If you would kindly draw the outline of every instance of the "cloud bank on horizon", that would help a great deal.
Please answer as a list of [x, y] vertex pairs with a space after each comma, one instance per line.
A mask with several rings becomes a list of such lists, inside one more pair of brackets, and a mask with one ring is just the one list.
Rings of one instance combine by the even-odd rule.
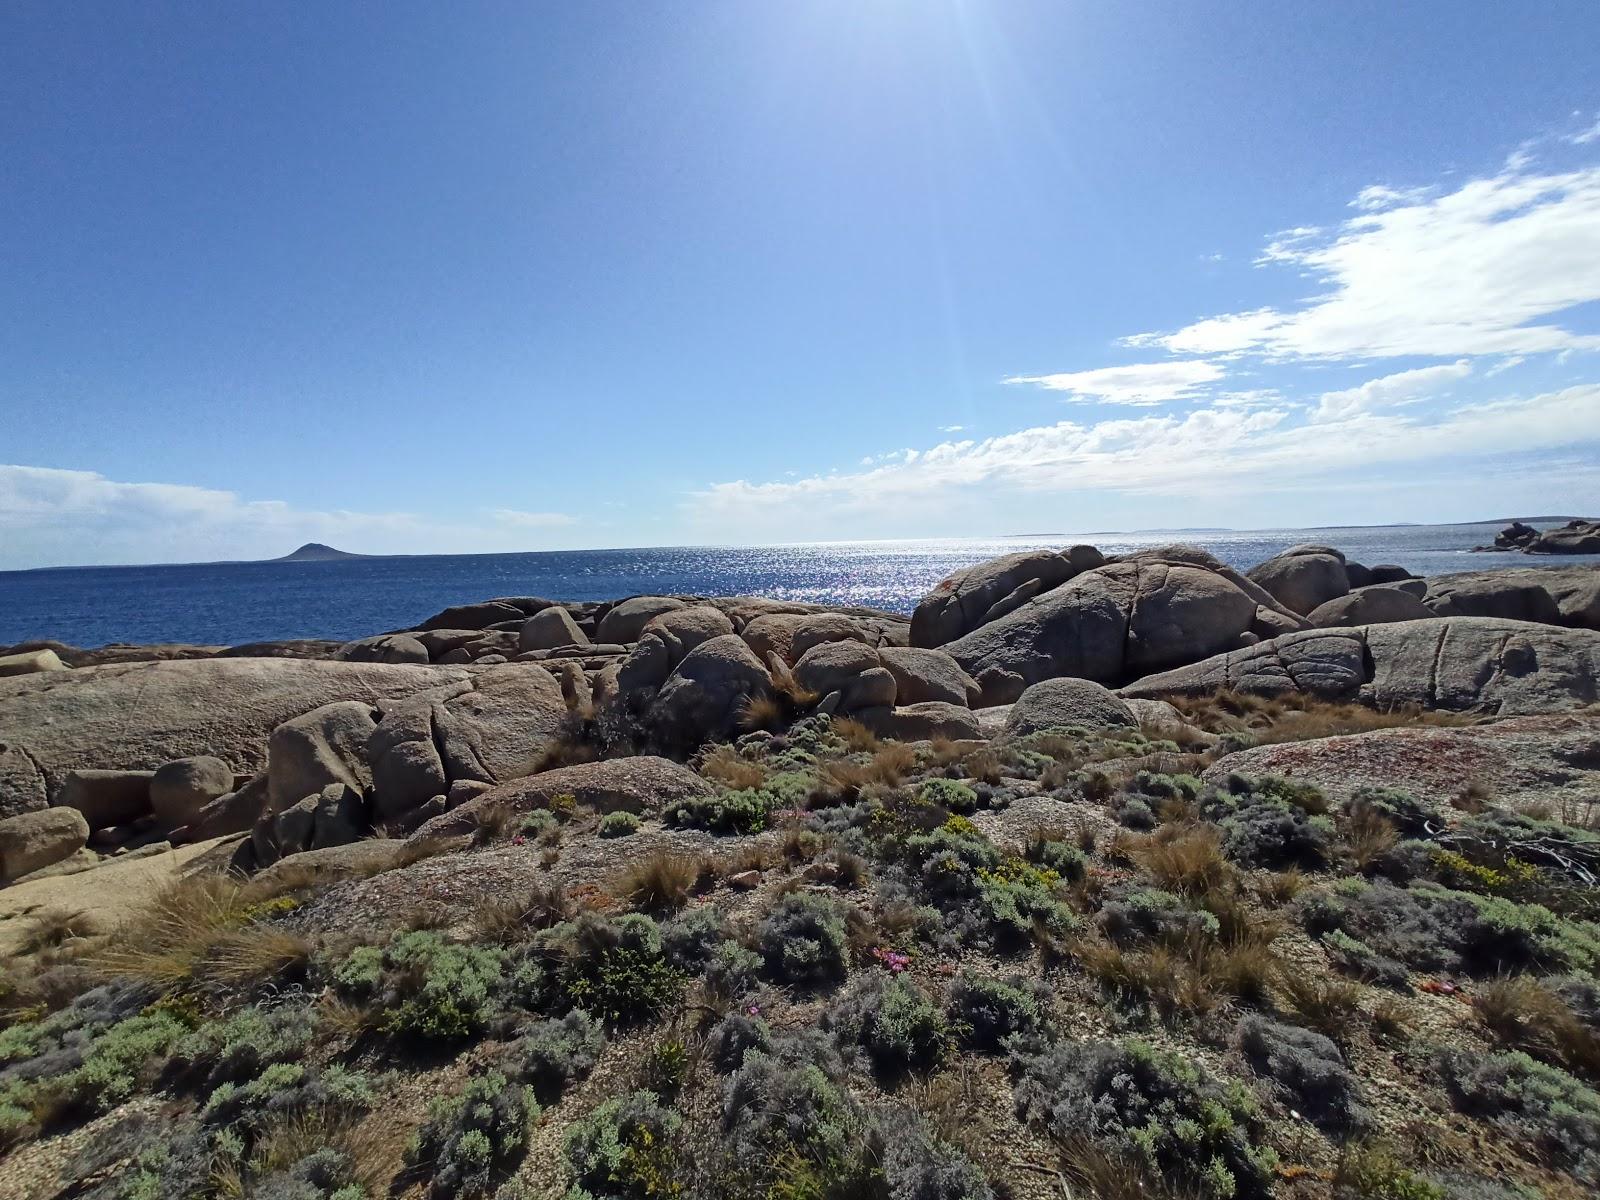
[[[915, 510], [984, 488], [1041, 495], [1098, 491], [1178, 499], [1171, 525], [1217, 496], [1392, 486], [1399, 475], [1414, 489], [1431, 474], [1475, 471], [1487, 476], [1539, 475], [1544, 509], [1593, 508], [1600, 497], [1600, 380], [1593, 355], [1600, 347], [1591, 306], [1600, 301], [1600, 166], [1541, 171], [1527, 143], [1492, 174], [1447, 186], [1368, 186], [1349, 202], [1356, 214], [1331, 227], [1298, 227], [1270, 238], [1255, 264], [1262, 270], [1294, 269], [1308, 282], [1302, 302], [1205, 316], [1175, 330], [1133, 333], [1120, 340], [1124, 349], [1168, 357], [1122, 365], [1009, 377], [1004, 382], [1063, 393], [1067, 402], [1137, 407], [1142, 415], [1058, 421], [980, 439], [948, 440], [868, 458], [864, 468], [767, 482], [720, 481], [694, 494], [689, 507], [709, 523], [737, 523], [754, 533], [797, 509], [812, 514]], [[1362, 374], [1353, 385], [1328, 386], [1334, 370]], [[1581, 147], [1600, 140], [1588, 130], [1560, 140]]]
[[[1328, 516], [1354, 494], [1425, 495], [1431, 481], [1472, 472], [1514, 485], [1488, 495], [1525, 498], [1550, 512], [1600, 505], [1600, 331], [1600, 164], [1548, 169], [1525, 147], [1490, 174], [1445, 184], [1368, 186], [1348, 202], [1351, 214], [1329, 226], [1295, 228], [1268, 238], [1255, 267], [1303, 278], [1304, 299], [1203, 316], [1175, 329], [1132, 332], [1106, 351], [1138, 360], [1008, 376], [997, 383], [990, 421], [1003, 425], [1006, 399], [1033, 390], [1072, 406], [1073, 417], [976, 437], [968, 424], [938, 426], [951, 436], [930, 445], [864, 454], [850, 470], [822, 470], [800, 462], [781, 479], [708, 482], [680, 496], [673, 541], [793, 541], [854, 536], [894, 529], [930, 537], [954, 514], [988, 513], [989, 533], [1017, 532], [1041, 499], [1092, 495], [1139, 513], [1167, 512], [1172, 526], [1216, 522], [1248, 500], [1260, 526], [1273, 524], [1265, 496], [1314, 490], [1329, 497]], [[180, 483], [123, 482], [83, 470], [0, 465], [0, 566], [268, 557], [310, 540], [368, 552], [463, 552], [523, 549], [532, 535], [546, 546], [640, 544], [646, 536], [576, 513], [491, 507], [446, 519], [401, 512], [316, 511]], [[1580, 150], [1600, 142], [1593, 129], [1561, 139]]]

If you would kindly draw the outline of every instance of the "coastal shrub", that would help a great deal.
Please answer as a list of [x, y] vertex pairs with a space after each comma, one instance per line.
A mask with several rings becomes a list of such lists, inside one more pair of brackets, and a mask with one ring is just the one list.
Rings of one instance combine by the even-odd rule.
[[1220, 927], [1217, 917], [1209, 912], [1195, 909], [1179, 895], [1158, 889], [1141, 888], [1129, 891], [1117, 898], [1108, 900], [1102, 907], [1097, 920], [1101, 932], [1115, 944], [1125, 946], [1145, 941], [1158, 941], [1175, 944], [1194, 937], [1216, 938]]
[[848, 942], [843, 910], [837, 902], [812, 894], [791, 894], [783, 897], [762, 922], [757, 935], [758, 946], [766, 971], [776, 980], [801, 985], [816, 985], [839, 981], [848, 972]]
[[107, 1027], [84, 1049], [80, 1066], [62, 1076], [41, 1082], [43, 1090], [65, 1109], [89, 1113], [106, 1112], [132, 1097], [189, 1028], [169, 1011], [154, 1007]]
[[697, 973], [705, 969], [721, 944], [729, 938], [729, 925], [725, 914], [714, 905], [704, 904], [686, 911], [662, 927], [663, 950], [667, 958], [676, 966], [688, 972]]
[[376, 1027], [389, 1034], [440, 1040], [456, 1039], [479, 1033], [498, 1007], [496, 993], [504, 975], [505, 953], [500, 949], [451, 942], [435, 930], [397, 932], [385, 947], [358, 947], [333, 972], [334, 987], [345, 997], [367, 1005], [376, 1015]]
[[731, 938], [718, 946], [704, 972], [704, 982], [709, 989], [726, 997], [735, 998], [747, 992], [757, 984], [764, 965], [763, 956]]
[[1189, 1188], [1210, 1196], [1251, 1200], [1269, 1196], [1275, 1155], [1260, 1143], [1259, 1114], [1247, 1090], [1236, 1082], [1218, 1083], [1194, 1062], [1174, 1053], [1160, 1051], [1138, 1040], [1124, 1043], [1071, 1042], [1017, 1055], [1018, 1079], [1013, 1090], [1019, 1117], [1060, 1139], [1086, 1138], [1113, 1154], [1127, 1158], [1176, 1189]]
[[737, 1070], [723, 1084], [722, 1127], [730, 1159], [737, 1164], [769, 1164], [797, 1151], [811, 1162], [842, 1175], [858, 1114], [837, 1081], [843, 1070], [836, 1056], [809, 1039], [792, 1037], [780, 1040], [769, 1050], [747, 1049]]
[[546, 962], [553, 965], [555, 986], [568, 1006], [581, 1008], [613, 1027], [649, 1020], [676, 1004], [686, 982], [686, 974], [667, 960], [659, 926], [649, 917], [635, 912], [612, 919], [589, 911], [546, 932], [540, 943]]
[[1328, 1038], [1310, 1030], [1280, 1023], [1253, 1013], [1241, 1019], [1234, 1033], [1235, 1044], [1256, 1074], [1272, 1082], [1284, 1103], [1330, 1134], [1347, 1134], [1368, 1122], [1369, 1116], [1361, 1101], [1356, 1077], [1348, 1070], [1337, 1046]]
[[1036, 1034], [1049, 1010], [1049, 990], [1041, 985], [1018, 977], [1008, 980], [999, 980], [965, 971], [955, 981], [950, 994], [950, 1012], [955, 1028], [970, 1046], [981, 1051], [991, 1052], [1000, 1049], [1012, 1036]]
[[1442, 1080], [1455, 1105], [1463, 1112], [1495, 1123], [1506, 1132], [1535, 1146], [1555, 1168], [1570, 1172], [1579, 1183], [1600, 1188], [1600, 1094], [1561, 1069], [1539, 1062], [1521, 1051], [1490, 1055], [1450, 1047], [1439, 1051], [1437, 1061]]
[[1228, 776], [1227, 790], [1209, 793], [1201, 805], [1205, 816], [1221, 827], [1223, 851], [1230, 860], [1247, 867], [1278, 869], [1294, 866], [1306, 869], [1322, 868], [1329, 861], [1332, 821], [1325, 816], [1327, 803], [1319, 789], [1272, 776], [1247, 779], [1236, 774]]
[[1400, 789], [1367, 786], [1357, 789], [1345, 803], [1345, 813], [1352, 819], [1366, 812], [1380, 817], [1406, 837], [1421, 837], [1427, 834], [1430, 828], [1439, 829], [1445, 824], [1441, 814], [1434, 808], [1414, 798], [1411, 794]]
[[885, 1074], [896, 1074], [914, 1067], [929, 1067], [941, 1058], [947, 1046], [948, 1028], [944, 1014], [911, 979], [874, 972], [858, 979], [835, 1000], [824, 1017], [824, 1025], [843, 1043], [858, 1045], [867, 1052], [875, 1068]]
[[1533, 968], [1574, 969], [1591, 973], [1600, 962], [1600, 927], [1559, 917], [1542, 906], [1450, 889], [1424, 882], [1403, 890], [1383, 881], [1369, 883], [1351, 878], [1302, 900], [1301, 914], [1309, 932], [1322, 936], [1339, 930], [1382, 956], [1396, 959], [1417, 970], [1437, 970], [1492, 974]]
[[528, 1123], [540, 1110], [527, 1089], [510, 1081], [504, 1073], [496, 1070], [471, 1078], [460, 1094], [435, 1100], [412, 1149], [410, 1160], [420, 1168], [432, 1168], [431, 1197], [486, 1196], [497, 1172], [511, 1165], [524, 1152]]
[[908, 1107], [896, 1105], [874, 1115], [871, 1139], [872, 1157], [878, 1163], [887, 1200], [992, 1200], [993, 1192], [980, 1170], [963, 1152], [937, 1136], [920, 1113]]
[[1061, 838], [1040, 833], [1032, 836], [1026, 844], [1024, 855], [1026, 860], [1054, 873], [1065, 882], [1079, 882], [1086, 876], [1088, 862], [1087, 857], [1079, 847]]
[[1404, 964], [1373, 950], [1371, 946], [1341, 929], [1335, 928], [1323, 934], [1319, 940], [1336, 966], [1347, 973], [1366, 982], [1402, 990], [1407, 985], [1409, 974]]
[[1123, 795], [1112, 810], [1112, 817], [1123, 827], [1140, 832], [1146, 832], [1154, 829], [1158, 823], [1157, 817], [1146, 798], [1132, 795]]
[[577, 1187], [598, 1200], [657, 1200], [678, 1195], [681, 1189], [675, 1140], [682, 1123], [678, 1114], [662, 1106], [655, 1094], [642, 1090], [608, 1100], [570, 1127], [563, 1147]]
[[664, 810], [663, 817], [668, 823], [681, 828], [701, 829], [720, 834], [751, 834], [765, 829], [772, 814], [778, 810], [802, 808], [816, 784], [815, 776], [799, 771], [787, 771], [769, 776], [760, 786], [725, 791], [713, 797], [693, 796], [676, 801]]
[[312, 1038], [315, 1025], [306, 1009], [286, 1004], [275, 1008], [245, 1007], [222, 1019], [207, 1022], [182, 1038], [175, 1048], [172, 1058], [173, 1069], [187, 1082], [208, 1090], [226, 1082], [241, 1082], [252, 1077], [271, 1064], [300, 1059]]
[[1073, 931], [1079, 923], [1071, 908], [1058, 897], [1061, 879], [1055, 872], [1019, 858], [1006, 858], [994, 868], [978, 872], [977, 912], [996, 940], [1004, 946], [1017, 944], [1031, 938], [1040, 927], [1058, 935]]
[[1472, 995], [1473, 1008], [1480, 1021], [1506, 1044], [1590, 1077], [1600, 1076], [1600, 1030], [1595, 1027], [1592, 1012], [1587, 1017], [1574, 1007], [1568, 996], [1582, 1003], [1585, 998], [1592, 1000], [1593, 981], [1589, 981], [1589, 997], [1585, 997], [1579, 977], [1540, 981], [1526, 975], [1511, 975], [1484, 982]]
[[973, 812], [978, 806], [978, 794], [972, 787], [954, 780], [938, 778], [924, 781], [917, 789], [918, 799], [925, 804], [936, 805], [954, 813], [965, 814]]
[[625, 837], [637, 832], [642, 825], [638, 815], [624, 811], [616, 811], [607, 814], [602, 818], [598, 832], [600, 837], [605, 838]]
[[756, 1016], [745, 1012], [730, 1012], [713, 1027], [707, 1037], [707, 1051], [714, 1070], [723, 1075], [729, 1074], [740, 1067], [747, 1052], [754, 1050], [768, 1050], [771, 1044], [771, 1032], [767, 1024]]
[[259, 1074], [243, 1083], [224, 1082], [211, 1092], [200, 1110], [201, 1121], [212, 1126], [241, 1126], [253, 1133], [258, 1132], [268, 1117], [280, 1120], [289, 1114], [330, 1107], [346, 1114], [368, 1108], [372, 1100], [371, 1086], [365, 1076], [335, 1064], [322, 1069], [309, 1069], [303, 1063], [278, 1062], [265, 1067]]
[[548, 809], [534, 809], [524, 816], [519, 828], [519, 835], [528, 840], [548, 840], [559, 835], [561, 822], [557, 816]]
[[505, 1070], [514, 1077], [530, 1084], [539, 1098], [548, 1103], [556, 1099], [569, 1084], [588, 1075], [597, 1061], [605, 1045], [606, 1039], [601, 1024], [582, 1009], [574, 1009], [563, 1017], [547, 1019], [534, 1023], [512, 1045], [506, 1055]]

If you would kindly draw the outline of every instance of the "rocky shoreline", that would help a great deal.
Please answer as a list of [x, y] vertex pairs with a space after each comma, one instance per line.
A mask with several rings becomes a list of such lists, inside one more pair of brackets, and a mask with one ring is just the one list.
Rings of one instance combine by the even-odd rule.
[[[1518, 878], [1564, 913], [1562, 950], [1527, 950], [1528, 962], [1589, 972], [1600, 965], [1591, 824], [1600, 795], [1600, 566], [1509, 569], [1415, 578], [1399, 567], [1354, 563], [1332, 546], [1298, 545], [1243, 573], [1177, 544], [1113, 557], [1087, 546], [1006, 556], [951, 574], [907, 616], [742, 597], [642, 596], [587, 604], [507, 596], [448, 608], [414, 625], [346, 643], [307, 640], [233, 647], [19, 645], [0, 656], [0, 938], [25, 949], [48, 914], [137, 912], [166, 886], [252, 888], [247, 928], [308, 950], [292, 969], [309, 1024], [360, 1009], [378, 1030], [412, 977], [381, 948], [413, 926], [450, 931], [428, 954], [465, 953], [509, 893], [554, 888], [587, 937], [582, 953], [546, 946], [540, 971], [573, 971], [663, 904], [754, 923], [724, 951], [751, 979], [698, 985], [757, 1010], [789, 1013], [789, 1036], [859, 1037], [859, 1018], [806, 1006], [818, 979], [787, 974], [785, 945], [816, 945], [813, 908], [846, 897], [857, 972], [925, 956], [923, 987], [961, 1003], [948, 978], [1030, 943], [1026, 987], [1101, 1024], [1125, 999], [1108, 957], [1147, 943], [1125, 921], [1190, 921], [1215, 943], [1220, 921], [1261, 922], [1260, 953], [1332, 970], [1358, 953], [1306, 915], [1304, 934], [1245, 910], [1361, 862], [1339, 905], [1376, 877], [1476, 880], [1508, 905]], [[0, 1062], [0, 1178], [10, 1125], [42, 1138], [14, 1158], [78, 1196], [66, 1151], [77, 1109], [42, 1109], [32, 1057]], [[32, 948], [22, 1029], [97, 980], [112, 932], [62, 934], [71, 953]], [[1024, 1198], [1052, 1194], [965, 1141], [960, 1189], [926, 1191], [926, 1180], [872, 1196], [993, 1200], [984, 1173]], [[1048, 1157], [1028, 1094], [1053, 1072], [1016, 1043], [1018, 1080], [983, 1121]], [[1363, 987], [1447, 960], [1469, 976], [1478, 962], [1368, 947]], [[204, 956], [183, 968], [180, 988], [203, 1008], [270, 1004], [255, 992], [216, 991]], [[1253, 1182], [1236, 1195], [1313, 1195], [1241, 1149], [1228, 1170]], [[1338, 1175], [1342, 1140], [1322, 1130], [1310, 1146], [1273, 1135], [1324, 1184]], [[1400, 1089], [1421, 1086], [1363, 1033], [1362, 1069]], [[1162, 846], [1205, 841], [1210, 883], [1186, 882]], [[1201, 943], [1176, 939], [1141, 968], [1178, 981]], [[399, 1043], [371, 1047], [327, 1035], [347, 1061], [401, 1061]], [[365, 953], [389, 1000], [326, 963]], [[1516, 1158], [1524, 1178], [1546, 1183], [1592, 1167]], [[459, 1066], [409, 1066], [430, 1089], [459, 1086]], [[922, 1166], [951, 1148], [916, 1117]], [[1184, 1028], [1185, 1053], [1221, 1062], [1200, 1026]], [[519, 1005], [495, 990], [497, 1017], [471, 1027], [489, 1036]], [[1271, 992], [1265, 983], [1216, 1003], [1249, 1009]], [[654, 1019], [642, 1008], [605, 1017], [608, 1030]], [[598, 986], [573, 977], [560, 1015]], [[414, 1160], [392, 1194], [422, 1195]], [[692, 955], [671, 967], [675, 979], [713, 968]], [[656, 879], [675, 864], [698, 863], [681, 886]], [[798, 924], [774, 943], [769, 929], [792, 907]], [[509, 938], [547, 937], [526, 913]], [[496, 1147], [498, 1179], [525, 1159]], [[745, 995], [757, 975], [793, 990]], [[148, 915], [134, 940], [168, 936]], [[628, 1200], [678, 1193], [601, 1190]], [[1392, 1133], [1400, 1115], [1362, 1115]], [[883, 1122], [881, 1083], [864, 1084]]]
[[555, 747], [576, 740], [606, 757], [649, 751], [679, 756], [739, 732], [753, 702], [777, 725], [816, 712], [851, 716], [882, 737], [984, 739], [1033, 685], [1060, 678], [1085, 679], [1145, 701], [1227, 689], [1269, 696], [1289, 691], [1377, 706], [1507, 715], [1567, 711], [1595, 703], [1600, 672], [1600, 567], [1513, 569], [1413, 578], [1402, 567], [1358, 565], [1330, 546], [1300, 545], [1240, 574], [1194, 547], [1172, 546], [1108, 558], [1089, 545], [1006, 556], [957, 572], [932, 589], [909, 619], [864, 608], [833, 609], [754, 598], [638, 596], [612, 602], [563, 604], [535, 597], [504, 597], [445, 609], [412, 627], [346, 643], [301, 641], [232, 647], [166, 646], [82, 650], [51, 643], [21, 644], [0, 657], [0, 819], [0, 877], [12, 879], [99, 862], [95, 852], [254, 831], [235, 864], [253, 870], [289, 853], [353, 841], [375, 828], [410, 831], [484, 790], [520, 777]]

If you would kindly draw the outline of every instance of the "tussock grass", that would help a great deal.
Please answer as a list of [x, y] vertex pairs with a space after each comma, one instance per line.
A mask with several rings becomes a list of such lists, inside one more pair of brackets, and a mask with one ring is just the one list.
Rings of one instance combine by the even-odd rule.
[[831, 726], [832, 733], [842, 741], [849, 752], [875, 752], [880, 744], [877, 736], [863, 724], [851, 718], [837, 716], [832, 719]]
[[712, 869], [708, 859], [702, 856], [669, 852], [657, 852], [635, 863], [622, 873], [614, 890], [640, 909], [651, 912], [672, 911], [682, 907], [696, 888]]
[[178, 880], [162, 891], [144, 911], [134, 914], [99, 952], [86, 957], [86, 964], [103, 975], [146, 982], [166, 992], [176, 990], [195, 981], [213, 954], [229, 943], [232, 961], [243, 963], [248, 953], [240, 948], [239, 939], [251, 936], [244, 928], [261, 913], [260, 905], [272, 898], [254, 886], [226, 876], [198, 875]]
[[743, 757], [732, 746], [718, 745], [703, 758], [698, 772], [705, 778], [733, 790], [758, 789], [766, 782], [768, 772], [763, 764]]
[[1219, 890], [1233, 880], [1235, 872], [1222, 853], [1218, 829], [1209, 825], [1165, 826], [1148, 836], [1128, 838], [1127, 854], [1164, 889], [1191, 896], [1207, 894]]
[[776, 696], [769, 694], [748, 695], [739, 706], [736, 716], [739, 727], [747, 731], [760, 730], [776, 730], [784, 724], [787, 718], [785, 706]]
[[1190, 722], [1212, 733], [1249, 732], [1258, 745], [1317, 739], [1389, 728], [1423, 725], [1452, 727], [1471, 723], [1475, 719], [1466, 715], [1424, 710], [1418, 706], [1404, 706], [1382, 711], [1356, 703], [1329, 701], [1299, 693], [1268, 697], [1248, 694], [1232, 689], [1222, 689], [1203, 695], [1166, 697]]
[[1561, 997], [1527, 975], [1512, 975], [1490, 980], [1478, 988], [1471, 1002], [1476, 1016], [1485, 1027], [1507, 1045], [1564, 1066], [1573, 1071], [1593, 1077], [1600, 1076], [1600, 1037], [1577, 1017]]
[[1345, 1041], [1362, 1018], [1359, 1002], [1364, 990], [1360, 985], [1333, 975], [1319, 975], [1298, 967], [1286, 967], [1274, 975], [1272, 984], [1287, 1010], [1299, 1018], [1301, 1023], [1339, 1042]]
[[917, 754], [913, 746], [898, 742], [881, 743], [867, 766], [867, 777], [870, 782], [881, 784], [887, 787], [899, 787], [917, 766]]
[[575, 915], [576, 907], [559, 881], [551, 880], [535, 884], [519, 895], [495, 898], [479, 905], [472, 914], [474, 928], [484, 940], [502, 943], [509, 943], [521, 940], [531, 931], [550, 927]]
[[99, 932], [93, 920], [80, 910], [57, 907], [40, 909], [26, 918], [19, 949], [22, 954], [28, 955], [57, 950], [72, 942], [80, 941], [93, 937]]

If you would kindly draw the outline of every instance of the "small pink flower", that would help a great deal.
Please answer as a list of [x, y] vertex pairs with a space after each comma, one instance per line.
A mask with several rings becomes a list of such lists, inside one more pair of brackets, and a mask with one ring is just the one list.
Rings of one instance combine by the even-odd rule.
[[759, 1016], [761, 1011], [759, 1005], [753, 1003], [747, 1006], [746, 1011], [747, 1015], [754, 1017]]
[[517, 846], [521, 846], [526, 844], [526, 838], [524, 835], [518, 834], [511, 839], [511, 844]]

